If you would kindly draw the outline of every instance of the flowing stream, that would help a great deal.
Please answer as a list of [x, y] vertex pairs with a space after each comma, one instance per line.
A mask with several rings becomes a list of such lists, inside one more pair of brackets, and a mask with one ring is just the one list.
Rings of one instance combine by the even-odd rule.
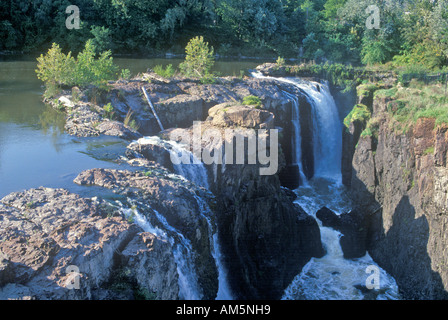
[[[315, 218], [320, 228], [321, 238], [326, 254], [321, 258], [312, 258], [286, 289], [282, 298], [286, 300], [328, 300], [399, 299], [398, 288], [394, 279], [378, 266], [368, 254], [358, 259], [345, 259], [339, 241], [342, 234], [334, 229], [323, 226], [321, 222], [316, 216], [317, 211], [325, 206], [337, 214], [351, 211], [351, 202], [342, 183], [341, 166], [342, 136], [342, 122], [339, 118], [336, 104], [330, 92], [328, 85], [296, 78], [281, 78], [267, 77], [258, 72], [251, 73], [256, 78], [270, 79], [294, 85], [306, 94], [307, 99], [312, 108], [313, 124], [313, 144], [314, 174], [312, 179], [308, 182], [304, 177], [301, 160], [300, 113], [299, 98], [285, 91], [285, 95], [293, 102], [292, 123], [295, 134], [292, 138], [293, 162], [299, 166], [301, 185], [294, 191], [298, 196], [295, 202], [299, 204], [307, 213]], [[375, 273], [375, 278], [370, 276]]]
[[[195, 184], [208, 190], [209, 188], [207, 171], [203, 163], [195, 157], [193, 153], [186, 149], [186, 147], [176, 142], [163, 140], [156, 136], [142, 138], [135, 142], [141, 144], [151, 144], [160, 145], [169, 150], [172, 158], [182, 160], [178, 163], [174, 163], [173, 166], [176, 173], [186, 179]], [[212, 248], [212, 253], [218, 272], [218, 287], [217, 300], [232, 300], [232, 294], [227, 281], [227, 271], [223, 264], [222, 256], [218, 239], [218, 229], [217, 224], [213, 222], [211, 218], [213, 214], [207, 202], [199, 196], [195, 195], [196, 200], [199, 208], [201, 217], [207, 221], [208, 226], [210, 247]], [[197, 277], [195, 274], [194, 268], [186, 269], [187, 266], [194, 265], [186, 259], [179, 255], [176, 262], [183, 267], [178, 270], [179, 274], [179, 284], [188, 295], [182, 293], [182, 298], [187, 300], [191, 299], [195, 300], [200, 296], [198, 287], [194, 285], [193, 289], [189, 287], [188, 282], [197, 282]], [[173, 228], [169, 226], [165, 219], [157, 213], [158, 218], [162, 221], [165, 228]], [[187, 255], [187, 251], [192, 247], [183, 241], [182, 247], [186, 249], [183, 256]], [[178, 231], [171, 230], [173, 233]]]

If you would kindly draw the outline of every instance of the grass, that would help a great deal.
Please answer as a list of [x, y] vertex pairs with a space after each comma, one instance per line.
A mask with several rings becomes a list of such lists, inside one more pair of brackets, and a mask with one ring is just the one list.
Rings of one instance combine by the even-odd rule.
[[154, 72], [160, 76], [165, 78], [169, 78], [173, 77], [176, 71], [175, 70], [172, 65], [173, 64], [168, 64], [164, 69], [162, 65], [156, 65], [153, 70]]
[[393, 99], [388, 104], [388, 110], [401, 125], [401, 129], [404, 129], [421, 118], [434, 118], [436, 127], [443, 123], [448, 123], [448, 96], [445, 91], [444, 87], [440, 84], [436, 84], [426, 85], [420, 82], [412, 80], [408, 87], [398, 86], [394, 88], [386, 90], [380, 90], [376, 92], [376, 96], [387, 96]]
[[424, 150], [423, 154], [426, 155], [433, 154], [434, 152], [434, 146], [430, 146], [432, 147], [429, 147], [425, 150]]
[[371, 116], [371, 112], [367, 106], [363, 104], [358, 104], [353, 107], [352, 111], [348, 114], [344, 120], [344, 125], [348, 128], [349, 128], [351, 123], [355, 121], [360, 121], [366, 123], [370, 120]]
[[262, 102], [260, 98], [256, 96], [250, 95], [245, 97], [244, 96], [242, 103], [244, 105], [250, 105], [254, 106], [259, 107], [262, 105]]
[[140, 126], [138, 122], [134, 119], [133, 118], [133, 112], [131, 108], [130, 108], [127, 113], [123, 121], [123, 124], [137, 131], [140, 129]]

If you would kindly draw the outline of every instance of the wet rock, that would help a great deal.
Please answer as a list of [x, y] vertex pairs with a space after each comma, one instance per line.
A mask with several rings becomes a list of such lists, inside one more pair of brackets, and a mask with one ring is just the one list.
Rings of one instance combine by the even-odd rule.
[[345, 258], [348, 259], [359, 258], [365, 256], [367, 248], [367, 239], [369, 224], [367, 217], [361, 209], [355, 209], [350, 212], [339, 215], [336, 214], [326, 207], [322, 207], [316, 214], [317, 218], [322, 221], [322, 225], [326, 227], [330, 227], [342, 233], [340, 240], [340, 244]]

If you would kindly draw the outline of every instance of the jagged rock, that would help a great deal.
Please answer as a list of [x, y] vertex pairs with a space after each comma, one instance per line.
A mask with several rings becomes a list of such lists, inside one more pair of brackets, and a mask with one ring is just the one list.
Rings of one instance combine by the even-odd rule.
[[370, 256], [396, 280], [403, 299], [446, 299], [448, 295], [448, 272], [445, 268], [448, 244], [445, 237], [439, 236], [446, 234], [448, 225], [446, 196], [448, 188], [447, 176], [448, 172], [445, 161], [447, 141], [446, 126], [442, 125], [434, 128], [434, 119], [422, 118], [410, 126], [406, 134], [393, 130], [396, 122], [391, 115], [385, 111], [389, 107], [393, 108], [395, 102], [390, 99], [375, 97], [372, 108], [372, 118], [380, 119], [376, 144], [366, 137], [353, 142], [358, 144], [353, 157], [353, 170], [350, 190], [356, 205], [363, 208], [366, 218], [370, 222], [368, 236], [368, 247]]
[[[320, 238], [320, 232], [316, 221], [292, 202], [294, 197], [281, 186], [277, 175], [260, 175], [261, 164], [236, 164], [228, 163], [224, 166], [215, 163], [207, 166], [211, 182], [210, 187], [211, 191], [219, 196], [217, 207], [219, 211], [218, 222], [220, 229], [222, 248], [229, 272], [229, 281], [238, 298], [247, 299], [278, 299], [289, 284], [311, 257], [321, 257], [324, 253]], [[271, 128], [272, 117], [270, 112], [242, 106], [222, 104], [209, 109], [209, 118], [201, 124], [202, 132], [209, 130], [218, 130], [224, 138], [224, 130], [237, 133], [245, 140], [244, 149], [238, 151], [244, 153], [246, 160], [248, 153], [248, 140], [253, 138], [257, 134], [253, 127]], [[163, 137], [168, 139], [170, 135], [182, 137], [192, 135], [193, 127], [186, 129], [165, 130]], [[225, 141], [209, 141], [204, 138], [201, 142], [202, 149], [223, 149]], [[225, 108], [232, 109], [232, 119], [218, 116]], [[279, 153], [278, 165], [280, 169], [285, 165], [283, 154]], [[269, 142], [266, 148], [271, 149]]]
[[262, 129], [274, 129], [274, 115], [266, 110], [257, 109], [253, 107], [235, 104], [223, 103], [225, 104], [220, 104], [209, 109], [209, 117], [208, 121], [210, 121], [212, 125], [220, 127], [233, 127], [238, 126], [247, 128]]
[[326, 207], [322, 207], [316, 214], [317, 218], [322, 221], [323, 226], [332, 228], [342, 233], [340, 240], [340, 244], [345, 258], [348, 259], [359, 258], [365, 256], [367, 248], [367, 237], [369, 225], [369, 221], [363, 211], [359, 209], [355, 209], [350, 212], [339, 215], [336, 214]]
[[[218, 277], [216, 265], [212, 255], [212, 249], [210, 241], [211, 235], [207, 218], [214, 221], [214, 216], [207, 217], [198, 201], [198, 197], [213, 203], [213, 198], [210, 194], [178, 176], [169, 173], [166, 169], [159, 167], [147, 168], [146, 173], [140, 172], [132, 172], [127, 170], [95, 169], [83, 171], [75, 178], [74, 182], [81, 185], [93, 185], [111, 189], [115, 192], [135, 199], [139, 199], [142, 205], [139, 209], [145, 211], [147, 218], [154, 219], [154, 214], [152, 210], [156, 210], [165, 218], [169, 225], [177, 230], [186, 238], [190, 240], [195, 258], [195, 266], [203, 293], [204, 299], [215, 299], [218, 288]], [[148, 205], [152, 209], [145, 209]]]
[[[128, 253], [132, 252], [133, 261], [157, 262], [157, 267], [152, 266], [151, 273], [147, 275], [147, 282], [139, 281], [139, 289], [154, 293], [155, 297], [168, 297], [175, 298], [175, 294], [178, 290], [176, 278], [174, 258], [166, 243], [152, 236], [140, 234], [142, 230], [135, 224], [131, 224], [119, 215], [110, 217], [110, 211], [106, 210], [107, 204], [101, 201], [84, 198], [63, 189], [38, 188], [10, 194], [2, 199], [0, 205], [0, 299], [95, 299], [99, 297], [106, 299], [113, 296], [123, 298], [119, 293], [114, 294], [105, 286], [116, 268], [128, 267], [132, 274], [143, 276], [141, 266], [132, 262], [124, 261], [119, 265], [116, 260], [116, 255], [122, 252]], [[166, 286], [160, 286], [158, 282], [167, 280]]]
[[142, 137], [142, 134], [133, 129], [126, 126], [122, 123], [117, 121], [110, 121], [106, 119], [96, 126], [96, 130], [101, 134], [112, 136], [116, 136], [120, 138], [127, 140], [134, 140]]

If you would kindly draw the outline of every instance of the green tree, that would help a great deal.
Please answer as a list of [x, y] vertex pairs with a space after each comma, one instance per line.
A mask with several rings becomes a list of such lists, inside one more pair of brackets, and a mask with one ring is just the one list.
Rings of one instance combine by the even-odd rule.
[[204, 41], [203, 36], [198, 36], [191, 39], [188, 43], [185, 49], [186, 54], [185, 61], [179, 65], [181, 71], [184, 75], [189, 76], [202, 78], [206, 77], [210, 75], [210, 71], [214, 64], [214, 51], [213, 47], [209, 47], [209, 43]]

